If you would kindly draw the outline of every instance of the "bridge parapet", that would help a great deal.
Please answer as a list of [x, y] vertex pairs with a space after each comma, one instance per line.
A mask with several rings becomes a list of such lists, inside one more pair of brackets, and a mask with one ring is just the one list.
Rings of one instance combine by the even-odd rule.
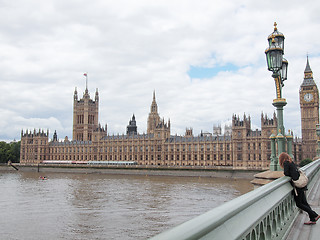
[[[285, 176], [252, 191], [228, 202], [205, 213], [180, 225], [151, 238], [153, 240], [175, 240], [186, 239], [190, 240], [195, 239], [225, 239], [223, 240], [234, 239], [252, 240], [261, 239], [282, 239], [287, 235], [291, 225], [298, 213], [298, 209], [295, 204], [292, 194], [292, 187], [290, 183], [290, 178]], [[320, 173], [320, 159], [319, 159], [301, 168], [309, 178], [309, 189], [314, 183], [314, 176]]]

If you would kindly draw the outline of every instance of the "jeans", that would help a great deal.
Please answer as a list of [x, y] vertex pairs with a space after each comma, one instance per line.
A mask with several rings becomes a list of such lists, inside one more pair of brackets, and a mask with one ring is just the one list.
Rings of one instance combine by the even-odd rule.
[[304, 211], [306, 211], [308, 213], [310, 220], [311, 221], [315, 221], [315, 218], [319, 215], [314, 211], [313, 211], [307, 201], [304, 189], [298, 188], [296, 188], [297, 194], [298, 195], [294, 194], [294, 198], [296, 203], [296, 206]]

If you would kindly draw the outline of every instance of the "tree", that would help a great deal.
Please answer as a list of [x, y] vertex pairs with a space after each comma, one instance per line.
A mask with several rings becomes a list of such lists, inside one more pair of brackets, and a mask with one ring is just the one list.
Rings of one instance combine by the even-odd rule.
[[18, 163], [20, 160], [20, 140], [19, 142], [15, 142], [7, 143], [3, 141], [1, 141], [0, 144], [0, 163], [6, 163], [10, 160], [12, 161], [10, 162]]
[[312, 159], [308, 158], [307, 158], [303, 160], [302, 160], [299, 165], [299, 167], [302, 167], [312, 162]]

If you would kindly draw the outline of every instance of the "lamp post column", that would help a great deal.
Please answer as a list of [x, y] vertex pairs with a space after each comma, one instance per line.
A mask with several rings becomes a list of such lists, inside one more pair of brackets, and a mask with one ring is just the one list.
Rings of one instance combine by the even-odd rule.
[[276, 107], [278, 120], [277, 126], [277, 130], [278, 134], [280, 131], [282, 135], [283, 133], [284, 135], [285, 131], [283, 117], [283, 107], [286, 106], [287, 103], [285, 99], [281, 98], [280, 99], [278, 98], [273, 100], [273, 106]]
[[[276, 107], [278, 120], [277, 127], [277, 132], [276, 141], [278, 149], [278, 154], [276, 154], [276, 147], [272, 148], [270, 170], [273, 171], [281, 171], [278, 160], [278, 156], [283, 152], [286, 151], [286, 141], [284, 124], [283, 119], [283, 107], [287, 105], [286, 99], [282, 98], [282, 89], [284, 85], [284, 81], [287, 80], [287, 73], [288, 61], [283, 57], [284, 53], [284, 35], [277, 30], [277, 25], [275, 22], [274, 27], [274, 32], [268, 36], [268, 40], [269, 46], [265, 51], [266, 56], [267, 60], [268, 70], [272, 72], [272, 77], [274, 78], [276, 89], [276, 99], [273, 100], [273, 106]], [[273, 142], [271, 139], [271, 145]], [[273, 156], [278, 155], [275, 157]]]
[[320, 139], [319, 141], [320, 133], [320, 124], [316, 124], [316, 133], [318, 137], [317, 143], [318, 145], [316, 152], [317, 152], [317, 157], [319, 157], [320, 159]]
[[286, 151], [286, 145], [285, 130], [283, 120], [283, 107], [287, 104], [286, 100], [282, 98], [277, 98], [279, 99], [274, 99], [273, 104], [273, 106], [275, 106], [277, 111], [277, 115], [278, 119], [277, 128], [278, 133], [277, 138], [278, 152], [276, 160], [276, 169], [273, 171], [280, 171], [281, 169], [279, 163], [278, 158], [281, 153]]

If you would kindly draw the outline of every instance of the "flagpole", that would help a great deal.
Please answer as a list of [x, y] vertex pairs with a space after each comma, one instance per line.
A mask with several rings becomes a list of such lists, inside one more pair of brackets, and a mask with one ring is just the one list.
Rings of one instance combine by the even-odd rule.
[[86, 73], [88, 72], [84, 73], [84, 75], [86, 78], [86, 91], [88, 88], [88, 73]]

